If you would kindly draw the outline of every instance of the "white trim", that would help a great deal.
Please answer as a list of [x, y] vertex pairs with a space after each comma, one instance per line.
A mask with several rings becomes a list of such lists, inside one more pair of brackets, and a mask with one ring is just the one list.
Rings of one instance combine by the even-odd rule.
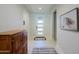
[[57, 44], [55, 48], [55, 50], [56, 50], [58, 54], [64, 54], [63, 50], [60, 48], [58, 44]]

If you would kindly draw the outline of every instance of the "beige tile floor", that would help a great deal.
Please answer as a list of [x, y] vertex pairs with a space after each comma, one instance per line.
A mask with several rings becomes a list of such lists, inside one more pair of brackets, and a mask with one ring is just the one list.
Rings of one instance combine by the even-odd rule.
[[28, 40], [28, 54], [32, 54], [33, 47], [34, 48], [45, 48], [43, 47], [48, 48], [54, 48], [55, 46], [55, 42], [52, 40]]

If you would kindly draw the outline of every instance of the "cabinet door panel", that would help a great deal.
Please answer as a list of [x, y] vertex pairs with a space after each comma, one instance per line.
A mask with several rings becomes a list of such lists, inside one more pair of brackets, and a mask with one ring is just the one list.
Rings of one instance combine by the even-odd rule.
[[11, 41], [9, 37], [7, 36], [0, 36], [0, 53], [10, 53], [11, 51]]
[[21, 35], [19, 34], [17, 34], [13, 36], [14, 40], [13, 46], [14, 52], [15, 53], [17, 53], [17, 51], [19, 48], [21, 44]]

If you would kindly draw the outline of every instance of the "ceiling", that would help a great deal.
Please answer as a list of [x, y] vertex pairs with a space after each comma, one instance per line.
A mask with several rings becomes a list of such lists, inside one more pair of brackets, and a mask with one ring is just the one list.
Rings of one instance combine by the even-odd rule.
[[[54, 6], [56, 5], [50, 4], [27, 4], [26, 6], [29, 11], [32, 12], [41, 12], [45, 13], [50, 11], [53, 7]], [[42, 8], [41, 9], [41, 10], [38, 9]]]

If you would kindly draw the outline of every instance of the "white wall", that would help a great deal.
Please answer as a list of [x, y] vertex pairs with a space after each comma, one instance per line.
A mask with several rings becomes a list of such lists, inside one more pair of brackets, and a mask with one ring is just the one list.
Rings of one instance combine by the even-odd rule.
[[57, 47], [58, 45], [61, 49], [63, 53], [75, 53], [73, 54], [78, 53], [79, 53], [79, 45], [78, 47], [79, 43], [79, 32], [71, 31], [61, 30], [60, 27], [60, 15], [61, 15], [77, 7], [79, 7], [79, 5], [56, 5], [55, 7], [57, 10]]
[[[28, 25], [28, 18], [29, 18], [28, 13], [25, 7], [23, 7], [22, 5], [13, 5], [13, 4], [9, 5], [8, 4], [6, 5], [6, 4], [5, 5], [3, 4], [3, 5], [0, 5], [0, 32], [9, 31], [9, 30], [12, 30], [17, 28], [22, 28], [23, 29], [24, 27], [27, 28], [28, 26], [27, 26]], [[23, 25], [23, 20], [27, 20], [27, 22], [26, 22], [26, 26], [25, 25]], [[24, 14], [24, 12], [26, 13]], [[26, 14], [26, 17], [25, 17]], [[25, 11], [26, 11], [26, 12]]]

